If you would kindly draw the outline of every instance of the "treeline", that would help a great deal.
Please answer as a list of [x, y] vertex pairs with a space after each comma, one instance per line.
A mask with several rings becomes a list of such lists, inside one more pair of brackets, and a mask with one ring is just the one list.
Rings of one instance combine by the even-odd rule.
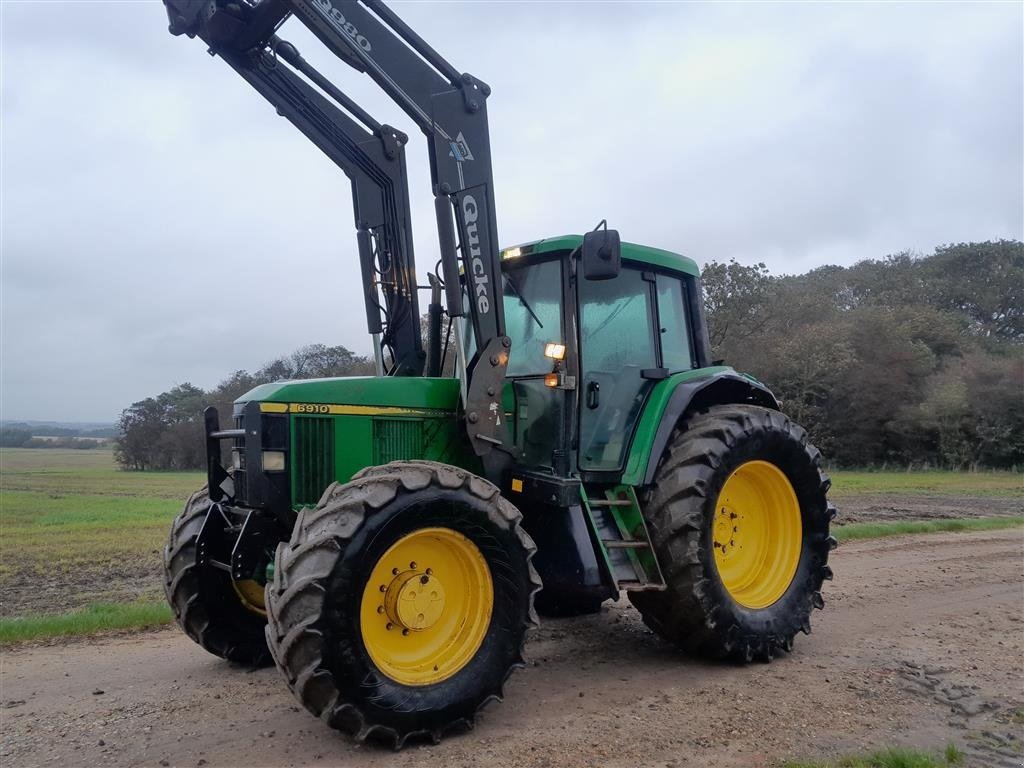
[[771, 276], [762, 264], [712, 263], [702, 273], [714, 355], [766, 382], [783, 402], [784, 410], [805, 426], [830, 462], [844, 466], [925, 465], [959, 468], [1024, 466], [1024, 243], [1005, 241], [940, 246], [928, 257], [907, 252], [846, 267], [825, 266], [799, 276]]
[[69, 435], [54, 437], [35, 435], [30, 427], [19, 426], [6, 426], [0, 429], [0, 447], [39, 448], [58, 448], [91, 449], [108, 445], [108, 441], [103, 439], [85, 439]]
[[115, 446], [115, 457], [122, 468], [134, 470], [167, 469], [193, 469], [204, 467], [205, 447], [203, 420], [203, 411], [207, 405], [216, 406], [224, 427], [230, 427], [233, 401], [257, 385], [282, 380], [341, 376], [368, 375], [373, 373], [373, 360], [353, 353], [344, 347], [315, 344], [304, 347], [290, 355], [275, 359], [252, 374], [245, 370], [237, 370], [211, 390], [206, 391], [189, 383], [181, 384], [159, 395], [136, 402], [122, 412], [119, 422], [120, 436]]
[[[782, 401], [784, 410], [805, 426], [830, 463], [841, 466], [924, 465], [963, 468], [1024, 466], [1024, 243], [1005, 241], [939, 246], [931, 256], [903, 253], [846, 267], [825, 266], [801, 275], [772, 276], [763, 265], [710, 263], [702, 275], [714, 356], [766, 382]], [[127, 469], [191, 469], [204, 465], [202, 409], [215, 404], [228, 427], [233, 401], [257, 384], [286, 379], [373, 374], [373, 361], [343, 348], [316, 344], [275, 360], [253, 373], [238, 370], [209, 392], [187, 383], [133, 404], [122, 413], [116, 457]]]

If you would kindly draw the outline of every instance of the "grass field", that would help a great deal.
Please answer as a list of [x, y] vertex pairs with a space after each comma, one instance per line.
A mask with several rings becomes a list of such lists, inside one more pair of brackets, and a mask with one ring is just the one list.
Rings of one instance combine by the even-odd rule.
[[935, 495], [987, 498], [1024, 498], [1024, 474], [1018, 472], [1000, 471], [960, 472], [941, 470], [917, 471], [856, 471], [838, 470], [829, 473], [833, 483], [831, 495], [837, 500], [869, 494], [906, 495], [924, 496]]
[[0, 449], [0, 616], [60, 613], [97, 603], [154, 600], [160, 596], [160, 554], [170, 523], [189, 494], [204, 483], [200, 472], [123, 472], [116, 468], [110, 450]]
[[[116, 469], [111, 452], [103, 450], [0, 449], [0, 642], [91, 631], [95, 629], [146, 626], [170, 619], [162, 598], [160, 554], [171, 522], [189, 495], [205, 482], [200, 472], [126, 472]], [[1021, 474], [1005, 472], [841, 472], [833, 472], [833, 496], [840, 501], [873, 495], [975, 497], [979, 499], [1024, 499]], [[1022, 524], [1020, 517], [991, 520], [982, 517], [969, 520], [907, 520], [880, 523], [862, 522], [835, 529], [840, 540], [939, 530], [978, 530]]]

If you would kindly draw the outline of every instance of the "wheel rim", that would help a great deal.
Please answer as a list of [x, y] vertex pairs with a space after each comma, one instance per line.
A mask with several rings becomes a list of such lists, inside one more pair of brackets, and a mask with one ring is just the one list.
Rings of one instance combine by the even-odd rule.
[[243, 607], [250, 612], [266, 617], [265, 596], [265, 590], [263, 585], [253, 579], [239, 580], [232, 579], [232, 586]]
[[761, 609], [775, 603], [787, 590], [795, 575], [802, 547], [802, 529], [800, 507], [790, 481], [779, 468], [765, 461], [750, 461], [741, 465], [728, 477], [718, 497], [712, 528], [715, 561], [721, 581], [733, 600], [746, 608]]
[[378, 560], [365, 586], [360, 607], [361, 632], [364, 645], [373, 662], [381, 672], [397, 682], [408, 685], [425, 685], [441, 681], [455, 674], [469, 663], [479, 649], [489, 626], [493, 607], [493, 586], [489, 566], [477, 546], [461, 533], [447, 528], [434, 527], [417, 530], [399, 539]]

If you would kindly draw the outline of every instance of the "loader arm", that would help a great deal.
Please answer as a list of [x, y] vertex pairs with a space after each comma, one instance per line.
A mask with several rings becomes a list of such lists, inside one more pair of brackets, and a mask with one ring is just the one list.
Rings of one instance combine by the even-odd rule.
[[[352, 67], [369, 75], [423, 131], [427, 139], [448, 311], [453, 318], [465, 314], [458, 259], [465, 275], [466, 304], [478, 352], [467, 362], [466, 415], [468, 435], [475, 452], [482, 457], [505, 442], [500, 397], [510, 343], [505, 334], [500, 265], [486, 106], [489, 87], [470, 75], [459, 73], [379, 0], [258, 0], [242, 3], [219, 0], [166, 0], [171, 33], [200, 37], [209, 45], [211, 54], [220, 55], [353, 179], [364, 281], [368, 280], [364, 244], [373, 228], [361, 219], [359, 206], [373, 210], [363, 198], [363, 190], [374, 188], [360, 175], [373, 176], [368, 168], [355, 169], [361, 160], [378, 161], [366, 144], [353, 140], [355, 123], [295, 73], [299, 70], [366, 124], [365, 114], [319, 73], [293, 58], [294, 47], [280, 41], [275, 32], [291, 16], [302, 23], [336, 55]], [[396, 132], [390, 129], [392, 147], [397, 142], [400, 156], [395, 168], [401, 183], [389, 175], [389, 185], [405, 192], [404, 217], [380, 217], [384, 244], [390, 232], [405, 247], [392, 251], [402, 261], [399, 272], [412, 280], [398, 288], [399, 295], [411, 286], [407, 302], [412, 315], [407, 325], [419, 331], [404, 162]], [[386, 316], [391, 324], [397, 321], [385, 289]], [[387, 131], [377, 131], [380, 151], [388, 146]], [[364, 151], [353, 161], [353, 143]], [[367, 286], [368, 316], [372, 306]]]

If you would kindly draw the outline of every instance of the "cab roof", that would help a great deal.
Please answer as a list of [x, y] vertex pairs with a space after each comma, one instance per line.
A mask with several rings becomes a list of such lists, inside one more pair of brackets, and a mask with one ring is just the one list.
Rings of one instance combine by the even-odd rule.
[[[656, 248], [623, 241], [621, 245], [621, 254], [623, 259], [684, 273], [699, 277], [699, 268], [693, 260], [680, 254]], [[502, 260], [528, 255], [534, 255], [574, 249], [581, 245], [583, 240], [583, 235], [562, 235], [519, 245], [501, 250]]]

